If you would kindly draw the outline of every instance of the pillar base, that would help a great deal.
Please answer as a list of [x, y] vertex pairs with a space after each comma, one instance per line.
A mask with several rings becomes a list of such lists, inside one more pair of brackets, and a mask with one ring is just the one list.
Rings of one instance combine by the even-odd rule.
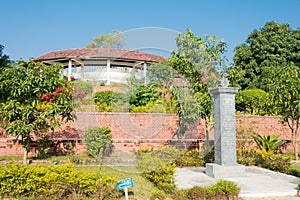
[[207, 163], [206, 165], [206, 169], [205, 171], [208, 176], [219, 179], [226, 178], [233, 178], [244, 177], [246, 176], [245, 167], [244, 165], [239, 165], [239, 164], [228, 166], [224, 166], [212, 163]]

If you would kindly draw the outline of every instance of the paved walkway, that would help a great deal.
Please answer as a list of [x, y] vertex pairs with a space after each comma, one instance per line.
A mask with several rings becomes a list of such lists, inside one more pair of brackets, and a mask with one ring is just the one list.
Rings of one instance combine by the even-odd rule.
[[[297, 194], [297, 187], [299, 182], [300, 184], [300, 179], [296, 177], [252, 166], [250, 167], [246, 167], [246, 177], [236, 178], [229, 178], [225, 179], [235, 182], [241, 189], [240, 196], [244, 199], [294, 199], [300, 199], [300, 198], [295, 197]], [[205, 174], [205, 168], [177, 168], [176, 182], [179, 189], [190, 188], [197, 185], [202, 186], [207, 186], [213, 184], [215, 184], [218, 180], [214, 178], [210, 177]]]

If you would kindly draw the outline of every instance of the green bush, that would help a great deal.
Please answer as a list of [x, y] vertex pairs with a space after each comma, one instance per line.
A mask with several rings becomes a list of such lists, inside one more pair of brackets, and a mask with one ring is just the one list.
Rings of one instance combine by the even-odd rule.
[[206, 197], [206, 192], [205, 188], [199, 186], [196, 186], [192, 187], [190, 190], [189, 188], [188, 195], [188, 199], [190, 200], [194, 200], [205, 199]]
[[278, 151], [278, 150], [282, 145], [286, 143], [287, 142], [279, 139], [277, 138], [280, 136], [272, 135], [254, 135], [252, 136], [255, 142], [260, 149], [261, 150], [263, 150], [267, 152], [272, 151]]
[[6, 198], [33, 197], [37, 199], [41, 198], [44, 199], [62, 199], [69, 198], [76, 199], [89, 198], [98, 196], [98, 199], [106, 199], [111, 196], [117, 196], [118, 194], [114, 184], [116, 180], [110, 177], [104, 176], [99, 172], [91, 172], [85, 169], [76, 169], [70, 164], [59, 166], [38, 166], [34, 165], [28, 166], [24, 166], [20, 164], [14, 164], [9, 164], [0, 166], [0, 198]]
[[98, 104], [110, 105], [111, 101], [112, 101], [113, 95], [114, 92], [110, 90], [106, 91], [100, 91], [95, 93], [93, 97], [95, 103]]
[[257, 156], [257, 152], [256, 150], [252, 148], [248, 150], [246, 147], [241, 147], [243, 148], [237, 148], [237, 162], [240, 164], [248, 166], [252, 166], [256, 165]]
[[151, 154], [147, 154], [142, 156], [138, 159], [138, 160], [137, 164], [139, 169], [142, 171], [142, 175], [147, 179], [154, 183], [154, 185], [163, 190], [167, 192], [171, 192], [175, 187], [175, 175], [174, 177], [175, 171], [175, 165], [167, 162], [158, 157], [153, 157], [153, 155]]
[[140, 84], [133, 88], [130, 95], [130, 101], [129, 101], [131, 105], [135, 105], [136, 107], [141, 106], [146, 106], [148, 102], [154, 102], [161, 96], [161, 92], [159, 90], [159, 85], [154, 84], [150, 84], [146, 85], [144, 84]]
[[177, 148], [173, 147], [167, 147], [154, 151], [150, 149], [137, 151], [138, 163], [137, 161], [138, 168], [142, 171], [142, 175], [149, 180], [155, 184], [158, 188], [163, 190], [166, 192], [172, 192], [175, 188], [175, 166], [174, 161], [180, 156], [180, 152]]
[[[119, 92], [115, 92], [110, 90], [106, 91], [104, 91], [96, 92], [93, 97], [95, 103], [98, 107], [97, 106], [97, 111], [102, 112], [110, 112], [114, 111], [117, 112], [119, 107], [122, 109], [121, 105], [125, 104], [125, 106], [127, 102], [128, 105], [128, 100], [125, 98], [127, 98], [125, 94]], [[127, 111], [128, 111], [128, 106], [126, 106]]]
[[166, 197], [166, 195], [163, 191], [159, 190], [157, 191], [155, 191], [151, 193], [150, 200], [164, 200]]
[[259, 151], [257, 154], [256, 164], [257, 166], [276, 171], [284, 173], [289, 173], [290, 168], [291, 164], [292, 156], [280, 154], [277, 154], [272, 151], [267, 152], [264, 150], [262, 150], [261, 153]]
[[93, 157], [98, 159], [102, 159], [104, 156], [109, 154], [111, 152], [109, 151], [112, 144], [112, 136], [110, 133], [111, 130], [109, 128], [105, 127], [92, 127], [87, 130], [84, 136], [85, 142], [87, 146], [88, 153]]
[[172, 199], [173, 200], [187, 200], [189, 199], [187, 194], [187, 190], [186, 189], [184, 190], [185, 189], [180, 190], [176, 189], [177, 190], [173, 190], [171, 195]]
[[240, 193], [240, 188], [233, 182], [220, 179], [217, 183], [206, 188], [206, 192], [208, 200], [209, 199], [238, 199], [239, 191]]
[[252, 149], [248, 150], [244, 148], [240, 149], [237, 149], [237, 159], [238, 163], [245, 165], [253, 165], [257, 166], [276, 171], [284, 173], [289, 173], [290, 168], [291, 164], [292, 156], [288, 155], [281, 154], [277, 154], [273, 151], [268, 152], [264, 150], [260, 151]]
[[175, 162], [176, 166], [181, 167], [193, 166], [197, 167], [204, 166], [205, 164], [204, 155], [198, 150], [193, 150], [189, 151], [185, 150], [180, 157]]

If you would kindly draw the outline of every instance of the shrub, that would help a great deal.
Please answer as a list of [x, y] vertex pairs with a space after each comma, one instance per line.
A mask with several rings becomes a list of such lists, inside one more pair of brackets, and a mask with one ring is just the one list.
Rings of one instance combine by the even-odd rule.
[[109, 128], [105, 127], [93, 127], [88, 129], [84, 136], [85, 141], [87, 146], [88, 153], [93, 157], [98, 159], [102, 159], [103, 157], [104, 156], [109, 154], [109, 151], [112, 144], [112, 137], [110, 133], [111, 130]]
[[100, 104], [109, 105], [111, 103], [113, 96], [113, 94], [114, 92], [110, 90], [106, 91], [100, 91], [95, 93], [93, 97], [94, 101], [96, 104]]
[[159, 190], [157, 191], [155, 191], [151, 193], [150, 200], [164, 200], [166, 197], [166, 195], [163, 191]]
[[141, 156], [138, 160], [137, 164], [139, 169], [142, 171], [142, 175], [147, 179], [154, 183], [158, 188], [163, 190], [167, 192], [171, 192], [175, 187], [175, 183], [174, 185], [175, 179], [175, 175], [174, 177], [175, 169], [175, 165], [167, 162], [158, 157], [154, 157], [150, 154], [148, 154]]
[[197, 167], [204, 166], [205, 162], [203, 152], [202, 154], [199, 150], [195, 150], [187, 151], [188, 150], [184, 151], [182, 155], [176, 161], [176, 166], [180, 167], [195, 166]]
[[87, 82], [79, 80], [75, 80], [77, 81], [74, 81], [75, 93], [75, 98], [78, 98], [82, 100], [85, 97], [89, 94], [92, 94], [93, 90], [93, 88], [92, 83]]
[[138, 84], [131, 92], [130, 103], [131, 105], [140, 106], [144, 106], [149, 102], [154, 102], [161, 96], [161, 92], [159, 90], [159, 86], [155, 84], [150, 84], [146, 85], [142, 84]]
[[279, 141], [278, 136], [274, 135], [253, 135], [253, 138], [255, 142], [260, 149], [261, 150], [263, 150], [267, 152], [272, 151], [277, 151], [279, 147], [283, 145], [286, 141], [280, 140]]
[[251, 148], [249, 149], [251, 150], [248, 150], [244, 147], [240, 148], [238, 148], [237, 151], [237, 161], [238, 163], [243, 165], [250, 166], [256, 165], [257, 155], [257, 151], [255, 149]]
[[178, 149], [175, 147], [164, 147], [152, 152], [152, 156], [162, 159], [165, 162], [169, 164], [174, 163], [175, 163], [178, 158], [182, 155], [182, 152]]
[[213, 199], [223, 199], [234, 198], [232, 199], [238, 198], [238, 195], [240, 191], [240, 188], [233, 182], [220, 179], [217, 183], [206, 188], [206, 192], [208, 199], [212, 198]]
[[205, 199], [206, 197], [206, 192], [205, 188], [199, 186], [195, 186], [191, 188], [188, 192], [188, 199], [191, 200]]
[[24, 166], [20, 164], [14, 164], [9, 164], [0, 166], [0, 197], [16, 198], [23, 197], [31, 197], [47, 199], [63, 199], [67, 198], [78, 199], [89, 198], [101, 193], [101, 199], [104, 199], [110, 196], [116, 196], [118, 193], [115, 188], [115, 179], [102, 175], [98, 172], [91, 172], [85, 169], [76, 169], [70, 164], [59, 166], [38, 166], [34, 165], [28, 166]]
[[254, 165], [268, 169], [284, 173], [289, 173], [289, 171], [291, 164], [292, 157], [288, 155], [278, 154], [277, 154], [273, 151], [268, 152], [264, 150], [260, 151], [254, 150], [253, 148], [249, 150], [243, 149], [237, 149], [237, 157], [238, 163], [246, 165]]
[[155, 184], [158, 188], [163, 190], [166, 192], [172, 192], [175, 188], [175, 175], [174, 177], [175, 169], [175, 164], [173, 164], [180, 154], [180, 152], [177, 148], [173, 147], [167, 147], [154, 151], [149, 149], [144, 151], [140, 150], [137, 154], [138, 162], [137, 161], [138, 168], [142, 171], [142, 175], [149, 180]]
[[156, 102], [149, 101], [146, 105], [140, 106], [131, 105], [131, 109], [130, 112], [131, 112], [138, 113], [136, 112], [143, 113], [167, 113], [167, 109], [168, 109], [166, 104], [161, 100], [154, 101]]
[[[104, 91], [96, 92], [93, 97], [94, 101], [98, 107], [97, 110], [97, 111], [102, 112], [107, 112], [116, 111], [120, 111], [115, 109], [121, 107], [121, 105], [128, 103], [128, 100], [126, 100], [126, 95], [122, 93], [108, 90], [109, 91]], [[128, 106], [126, 106], [127, 111], [128, 110]]]
[[260, 152], [257, 153], [257, 157], [256, 164], [257, 166], [266, 168], [271, 170], [280, 172], [285, 173], [289, 173], [289, 171], [291, 164], [292, 157], [287, 155], [277, 154], [274, 153], [274, 151], [270, 151], [268, 152], [264, 150], [262, 150], [260, 154]]
[[189, 199], [187, 194], [187, 190], [179, 190], [175, 189], [177, 190], [172, 191], [172, 195], [170, 196], [172, 196], [172, 200], [187, 200]]

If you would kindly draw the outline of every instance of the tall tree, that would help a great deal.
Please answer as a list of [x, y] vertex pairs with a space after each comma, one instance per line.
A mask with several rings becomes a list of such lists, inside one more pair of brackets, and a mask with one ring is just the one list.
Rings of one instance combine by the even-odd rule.
[[31, 142], [35, 140], [43, 139], [49, 135], [49, 133], [65, 122], [73, 119], [73, 97], [71, 84], [62, 78], [62, 66], [58, 65], [53, 65], [49, 66], [42, 63], [38, 63], [30, 61], [26, 62], [21, 62], [14, 66], [9, 68], [5, 68], [1, 75], [0, 89], [6, 88], [7, 97], [0, 106], [0, 114], [2, 117], [3, 122], [2, 126], [5, 130], [6, 134], [12, 135], [20, 139], [24, 148], [24, 154], [23, 161], [25, 165], [27, 162], [27, 155]]
[[297, 161], [298, 159], [298, 143], [297, 141], [299, 136], [300, 116], [300, 69], [292, 63], [288, 65], [282, 65], [275, 68], [271, 71], [269, 71], [269, 78], [268, 80], [270, 84], [271, 89], [272, 103], [273, 113], [279, 116], [282, 123], [287, 123], [291, 131], [291, 139], [294, 150], [294, 156]]
[[116, 30], [112, 33], [106, 34], [102, 34], [96, 37], [95, 36], [87, 46], [86, 44], [86, 48], [115, 48], [120, 49], [124, 47], [124, 42], [125, 36], [121, 31], [117, 30]]
[[[0, 44], [0, 70], [4, 69], [2, 68], [6, 66], [10, 63], [10, 61], [9, 56], [8, 56], [4, 54], [3, 55], [4, 46]], [[1, 74], [1, 70], [0, 72]]]
[[174, 79], [176, 76], [177, 75], [174, 69], [170, 66], [168, 62], [161, 62], [159, 63], [152, 63], [150, 67], [147, 72], [146, 76], [147, 76], [146, 80], [153, 83], [158, 84], [167, 89], [170, 89], [172, 86], [174, 82]]
[[[212, 110], [212, 100], [208, 89], [210, 86], [214, 86], [217, 79], [209, 79], [204, 70], [211, 69], [217, 70], [218, 66], [223, 64], [225, 60], [223, 54], [226, 50], [226, 44], [221, 40], [219, 40], [215, 37], [211, 37], [207, 35], [203, 38], [195, 35], [189, 28], [183, 35], [180, 33], [176, 39], [178, 50], [173, 52], [169, 60], [170, 64], [176, 72], [182, 75], [191, 87], [191, 90], [187, 91], [187, 89], [181, 89], [179, 94], [176, 93], [178, 100], [179, 129], [177, 132], [178, 135], [183, 135], [189, 125], [197, 122], [200, 118], [205, 119], [208, 132], [210, 126]], [[184, 98], [182, 95], [183, 92], [188, 95]], [[194, 108], [191, 108], [192, 104]]]
[[232, 85], [239, 87], [242, 89], [262, 89], [268, 92], [270, 88], [267, 81], [269, 68], [274, 69], [278, 66], [285, 66], [292, 62], [296, 67], [300, 68], [300, 29], [294, 30], [287, 24], [279, 24], [273, 21], [271, 22], [267, 22], [264, 27], [249, 34], [246, 42], [240, 45], [235, 48], [234, 62], [234, 66], [228, 69], [228, 77]]
[[[4, 46], [0, 44], [0, 82], [1, 80], [1, 75], [6, 67], [10, 67], [9, 66], [11, 63], [10, 59], [9, 61], [9, 56], [8, 56], [4, 54], [3, 53]], [[2, 88], [4, 89], [0, 90], [0, 102], [4, 100], [6, 97], [6, 91], [5, 93], [6, 88]], [[5, 79], [5, 77], [2, 78]]]
[[226, 59], [223, 54], [226, 50], [227, 46], [225, 42], [221, 39], [219, 39], [215, 36], [206, 35], [203, 37], [196, 36], [190, 29], [186, 29], [188, 30], [183, 34], [179, 34], [176, 39], [177, 49], [177, 53], [183, 58], [188, 60], [194, 67], [197, 70], [201, 73], [202, 78], [209, 87], [216, 87], [218, 82], [221, 77], [221, 73], [225, 71], [225, 63]]

